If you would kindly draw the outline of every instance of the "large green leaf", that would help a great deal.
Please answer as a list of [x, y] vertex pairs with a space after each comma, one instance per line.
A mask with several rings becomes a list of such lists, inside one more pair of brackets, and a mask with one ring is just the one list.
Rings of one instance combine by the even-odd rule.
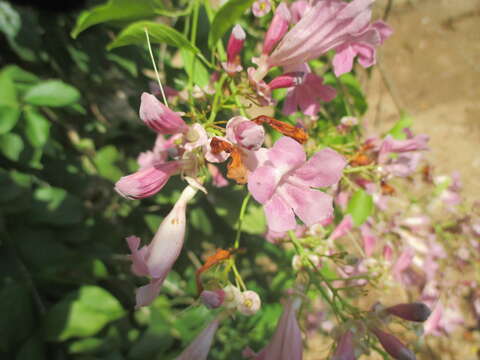
[[0, 135], [0, 151], [4, 156], [13, 161], [18, 161], [21, 153], [24, 147], [23, 139], [18, 135], [14, 133], [7, 133], [9, 134]]
[[3, 71], [0, 74], [0, 134], [4, 134], [10, 131], [14, 127], [18, 120], [20, 113], [19, 106], [17, 102], [17, 95], [15, 87], [13, 82], [10, 76], [7, 72]]
[[372, 213], [374, 208], [373, 199], [371, 195], [360, 189], [354, 193], [347, 206], [347, 213], [351, 214], [353, 221], [356, 226], [363, 224], [366, 220]]
[[28, 90], [24, 97], [24, 101], [30, 104], [40, 106], [61, 107], [73, 104], [79, 100], [80, 94], [78, 90], [72, 86], [58, 80], [48, 80], [32, 87]]
[[74, 337], [86, 337], [94, 335], [102, 329], [107, 324], [122, 317], [125, 313], [124, 309], [116, 298], [103, 288], [96, 286], [83, 286], [78, 290], [68, 295], [62, 300], [51, 308], [46, 316], [45, 327], [45, 334], [47, 339], [54, 341], [62, 341]]
[[197, 59], [194, 56], [191, 52], [182, 49], [181, 52], [184, 64], [184, 68], [188, 75], [191, 79], [192, 77], [193, 83], [203, 88], [208, 85], [209, 81], [210, 75], [208, 71], [202, 63]]
[[163, 43], [180, 48], [184, 48], [197, 54], [200, 51], [194, 45], [190, 43], [186, 37], [173, 28], [166, 25], [149, 21], [141, 21], [132, 24], [120, 32], [117, 38], [106, 47], [110, 50], [118, 47], [135, 44], [146, 44], [146, 38], [145, 29], [148, 30], [150, 41], [153, 43]]
[[210, 47], [213, 47], [217, 42], [225, 33], [226, 31], [236, 23], [238, 18], [240, 18], [247, 9], [251, 6], [254, 1], [252, 0], [230, 0], [222, 6], [216, 14], [213, 20], [209, 36], [208, 42]]
[[43, 147], [47, 141], [49, 136], [50, 126], [50, 122], [41, 114], [34, 108], [25, 108], [24, 115], [26, 123], [25, 134], [27, 138], [33, 147]]
[[156, 12], [162, 10], [163, 8], [160, 0], [109, 0], [106, 4], [100, 5], [86, 11], [82, 12], [78, 18], [75, 26], [71, 33], [72, 38], [76, 38], [79, 33], [92, 26], [100, 23], [114, 21], [120, 21], [137, 20], [152, 17], [154, 17]]

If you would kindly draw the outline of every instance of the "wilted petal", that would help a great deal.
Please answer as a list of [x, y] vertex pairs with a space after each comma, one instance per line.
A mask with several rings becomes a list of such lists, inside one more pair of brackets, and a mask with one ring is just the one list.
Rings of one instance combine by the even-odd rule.
[[163, 134], [176, 134], [187, 130], [188, 128], [182, 118], [175, 112], [171, 110], [163, 104], [154, 96], [144, 92], [141, 97], [141, 102], [139, 114], [143, 122], [152, 129], [157, 132]]

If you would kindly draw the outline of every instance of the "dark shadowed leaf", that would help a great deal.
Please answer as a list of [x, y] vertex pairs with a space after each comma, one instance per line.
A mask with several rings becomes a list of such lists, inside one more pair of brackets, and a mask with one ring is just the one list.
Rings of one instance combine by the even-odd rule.
[[24, 115], [26, 123], [25, 134], [27, 138], [33, 147], [43, 147], [47, 141], [49, 136], [50, 126], [50, 122], [39, 112], [34, 108], [25, 108]]

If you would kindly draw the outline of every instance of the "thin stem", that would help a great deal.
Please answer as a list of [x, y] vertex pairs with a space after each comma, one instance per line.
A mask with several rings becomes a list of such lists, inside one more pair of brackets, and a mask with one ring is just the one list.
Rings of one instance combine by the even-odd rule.
[[234, 244], [234, 248], [238, 248], [239, 246], [240, 238], [242, 229], [242, 225], [247, 206], [249, 200], [251, 196], [250, 192], [248, 194], [244, 199], [242, 203], [239, 215], [239, 219], [238, 219], [236, 235]]
[[156, 76], [161, 92], [165, 104], [168, 108], [168, 105], [166, 97], [160, 78], [157, 68], [150, 42], [149, 37], [148, 29], [145, 27], [144, 29], [146, 36], [149, 52], [154, 69]]

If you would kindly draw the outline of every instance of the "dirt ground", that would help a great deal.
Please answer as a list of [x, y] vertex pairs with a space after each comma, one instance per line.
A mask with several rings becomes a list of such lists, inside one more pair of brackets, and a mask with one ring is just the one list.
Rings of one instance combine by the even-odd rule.
[[[450, 173], [457, 170], [461, 173], [466, 193], [476, 198], [480, 191], [480, 14], [480, 0], [394, 0], [392, 9], [388, 17], [388, 22], [396, 32], [386, 42], [380, 51], [378, 64], [366, 86], [370, 107], [367, 117], [369, 121], [382, 129], [388, 129], [398, 118], [400, 109], [414, 117], [414, 130], [418, 133], [425, 133], [430, 135], [431, 150], [429, 155], [438, 173]], [[383, 16], [387, 0], [378, 0], [375, 11], [377, 18]]]
[[[460, 171], [464, 187], [464, 194], [472, 199], [479, 199], [480, 181], [480, 0], [394, 0], [387, 21], [395, 31], [392, 37], [387, 40], [378, 53], [378, 63], [367, 80], [366, 72], [363, 80], [370, 107], [364, 119], [376, 130], [387, 130], [398, 120], [400, 112], [404, 111], [414, 118], [414, 132], [429, 134], [431, 151], [427, 154], [435, 169], [435, 174], [450, 174], [454, 171]], [[325, 360], [330, 346], [322, 339], [312, 339], [305, 360]], [[468, 349], [453, 352], [449, 351], [440, 358], [470, 360], [479, 359]], [[377, 0], [374, 12], [376, 20], [384, 16], [388, 0]], [[436, 349], [452, 346], [437, 344]], [[424, 355], [420, 359], [431, 359], [432, 355]], [[454, 340], [455, 348], [460, 344]]]

